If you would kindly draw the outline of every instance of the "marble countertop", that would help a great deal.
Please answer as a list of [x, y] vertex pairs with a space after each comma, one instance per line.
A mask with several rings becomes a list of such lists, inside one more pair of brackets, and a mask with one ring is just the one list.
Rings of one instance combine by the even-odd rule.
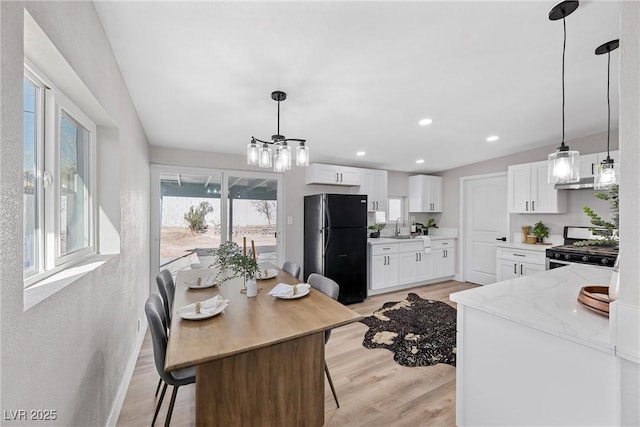
[[589, 285], [601, 285], [608, 286], [612, 270], [582, 265], [570, 265], [566, 267], [549, 270], [532, 275], [504, 281], [456, 293], [450, 295], [450, 299], [459, 304], [476, 309], [564, 338], [613, 354], [615, 349], [611, 337], [609, 326], [609, 319], [594, 313], [581, 306], [576, 300], [581, 287]]
[[548, 249], [554, 246], [552, 245], [533, 244], [519, 243], [497, 243], [497, 247], [526, 250], [536, 251], [543, 252]]

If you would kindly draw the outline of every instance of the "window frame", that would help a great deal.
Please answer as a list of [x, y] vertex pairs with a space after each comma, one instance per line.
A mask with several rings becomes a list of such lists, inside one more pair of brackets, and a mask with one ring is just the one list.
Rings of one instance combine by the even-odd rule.
[[35, 201], [37, 214], [36, 217], [37, 223], [35, 231], [35, 244], [36, 248], [35, 265], [35, 270], [25, 274], [23, 265], [23, 270], [24, 280], [29, 279], [40, 274], [44, 269], [45, 262], [44, 257], [44, 194], [42, 182], [42, 166], [44, 163], [44, 119], [43, 114], [44, 98], [44, 94], [47, 87], [41, 79], [32, 72], [30, 68], [25, 66], [23, 78], [29, 80], [35, 87], [37, 92], [36, 95], [35, 106], [36, 126], [35, 132], [36, 140], [36, 154], [35, 159], [36, 163], [35, 178], [36, 196]]
[[[25, 58], [24, 76], [39, 88], [39, 103], [36, 115], [39, 128], [39, 137], [37, 143], [36, 173], [38, 222], [37, 233], [38, 251], [36, 271], [24, 275], [24, 286], [28, 287], [70, 266], [97, 254], [97, 203], [98, 199], [97, 188], [97, 127], [91, 118], [86, 114], [71, 100], [55, 87], [47, 77]], [[88, 183], [85, 189], [87, 220], [85, 230], [88, 245], [76, 251], [62, 255], [60, 249], [61, 194], [60, 189], [60, 122], [63, 112], [88, 131], [87, 153]], [[47, 176], [53, 178], [44, 182]]]

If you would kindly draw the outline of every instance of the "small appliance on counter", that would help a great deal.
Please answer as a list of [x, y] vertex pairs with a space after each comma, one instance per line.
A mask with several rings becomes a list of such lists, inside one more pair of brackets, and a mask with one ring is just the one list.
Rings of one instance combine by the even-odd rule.
[[589, 229], [593, 227], [583, 227], [565, 226], [563, 235], [564, 239], [564, 245], [546, 249], [546, 270], [562, 267], [571, 264], [583, 264], [608, 268], [613, 268], [617, 258], [619, 249], [618, 246], [601, 246], [597, 245], [587, 246], [574, 246], [572, 243], [595, 238]]

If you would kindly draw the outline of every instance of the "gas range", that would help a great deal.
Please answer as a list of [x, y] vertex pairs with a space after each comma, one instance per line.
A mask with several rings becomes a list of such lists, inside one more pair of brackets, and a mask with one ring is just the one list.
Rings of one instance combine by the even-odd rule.
[[584, 264], [610, 268], [614, 266], [618, 253], [618, 246], [574, 246], [573, 243], [579, 241], [594, 238], [588, 227], [570, 227], [568, 226], [564, 228], [564, 245], [550, 248], [546, 250], [547, 265], [547, 269], [551, 269], [561, 267], [570, 264]]

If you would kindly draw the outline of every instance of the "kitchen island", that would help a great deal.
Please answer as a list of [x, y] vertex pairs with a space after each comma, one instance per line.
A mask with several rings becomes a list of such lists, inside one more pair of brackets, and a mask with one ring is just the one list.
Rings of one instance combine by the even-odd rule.
[[616, 425], [619, 394], [615, 348], [610, 335], [609, 320], [582, 307], [576, 299], [581, 287], [588, 285], [608, 285], [612, 271], [607, 269], [578, 265], [571, 265], [449, 295], [458, 305], [457, 332], [457, 425]]

